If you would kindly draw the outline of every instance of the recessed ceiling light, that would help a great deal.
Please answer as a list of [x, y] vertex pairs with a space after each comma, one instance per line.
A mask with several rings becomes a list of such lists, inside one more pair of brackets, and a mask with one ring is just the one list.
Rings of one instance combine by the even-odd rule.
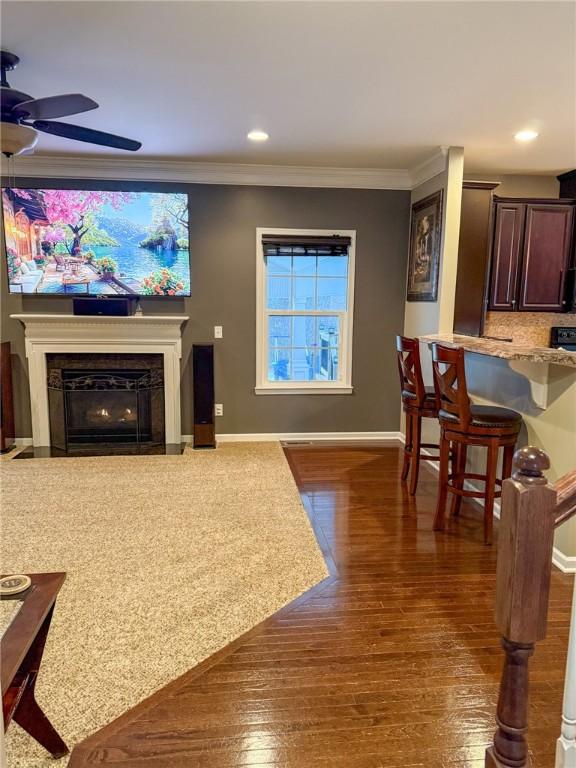
[[262, 142], [268, 140], [269, 136], [266, 132], [259, 130], [252, 130], [247, 134], [247, 138], [251, 141], [256, 142]]
[[527, 130], [522, 130], [516, 133], [514, 138], [518, 141], [523, 142], [527, 142], [536, 139], [539, 135], [537, 131], [529, 129], [525, 129]]

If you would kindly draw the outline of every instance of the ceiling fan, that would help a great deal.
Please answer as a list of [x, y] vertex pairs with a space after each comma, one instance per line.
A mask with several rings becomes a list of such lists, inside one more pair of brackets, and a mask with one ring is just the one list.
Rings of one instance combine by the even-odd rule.
[[82, 94], [67, 94], [37, 99], [10, 86], [6, 77], [7, 72], [15, 69], [19, 62], [19, 56], [1, 49], [0, 54], [0, 104], [1, 108], [0, 131], [0, 150], [5, 156], [10, 157], [33, 149], [37, 141], [39, 132], [113, 148], [135, 151], [141, 148], [141, 142], [100, 131], [67, 123], [53, 121], [53, 119], [81, 113], [98, 108], [98, 103]]

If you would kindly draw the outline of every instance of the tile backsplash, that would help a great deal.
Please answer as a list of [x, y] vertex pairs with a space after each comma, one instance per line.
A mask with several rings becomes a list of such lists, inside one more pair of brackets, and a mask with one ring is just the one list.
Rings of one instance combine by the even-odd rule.
[[548, 347], [550, 343], [550, 329], [554, 326], [576, 326], [576, 313], [515, 312], [488, 312], [485, 321], [484, 335], [512, 338], [515, 343], [523, 344], [530, 346]]

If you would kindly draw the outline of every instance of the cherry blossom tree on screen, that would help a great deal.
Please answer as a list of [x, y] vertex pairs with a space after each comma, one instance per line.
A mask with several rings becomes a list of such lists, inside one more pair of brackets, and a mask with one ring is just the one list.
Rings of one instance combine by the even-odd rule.
[[[41, 193], [41, 200], [46, 218], [50, 227], [47, 239], [55, 239], [63, 231], [62, 227], [68, 227], [72, 234], [72, 242], [69, 248], [72, 254], [80, 253], [81, 247], [81, 241], [94, 223], [90, 214], [97, 212], [106, 204], [118, 210], [134, 199], [134, 193], [113, 191], [46, 190]], [[26, 198], [30, 194], [22, 190], [15, 190], [19, 196]]]

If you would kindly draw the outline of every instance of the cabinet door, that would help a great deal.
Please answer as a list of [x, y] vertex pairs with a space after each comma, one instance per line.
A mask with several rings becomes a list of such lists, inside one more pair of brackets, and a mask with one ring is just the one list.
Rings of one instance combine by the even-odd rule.
[[491, 275], [489, 308], [493, 310], [516, 310], [516, 301], [520, 258], [525, 215], [525, 205], [521, 203], [497, 203], [496, 206], [491, 264]]
[[570, 205], [527, 204], [526, 209], [526, 217], [521, 281], [519, 299], [519, 309], [527, 311], [562, 311], [565, 307], [565, 287], [571, 249], [574, 207]]

